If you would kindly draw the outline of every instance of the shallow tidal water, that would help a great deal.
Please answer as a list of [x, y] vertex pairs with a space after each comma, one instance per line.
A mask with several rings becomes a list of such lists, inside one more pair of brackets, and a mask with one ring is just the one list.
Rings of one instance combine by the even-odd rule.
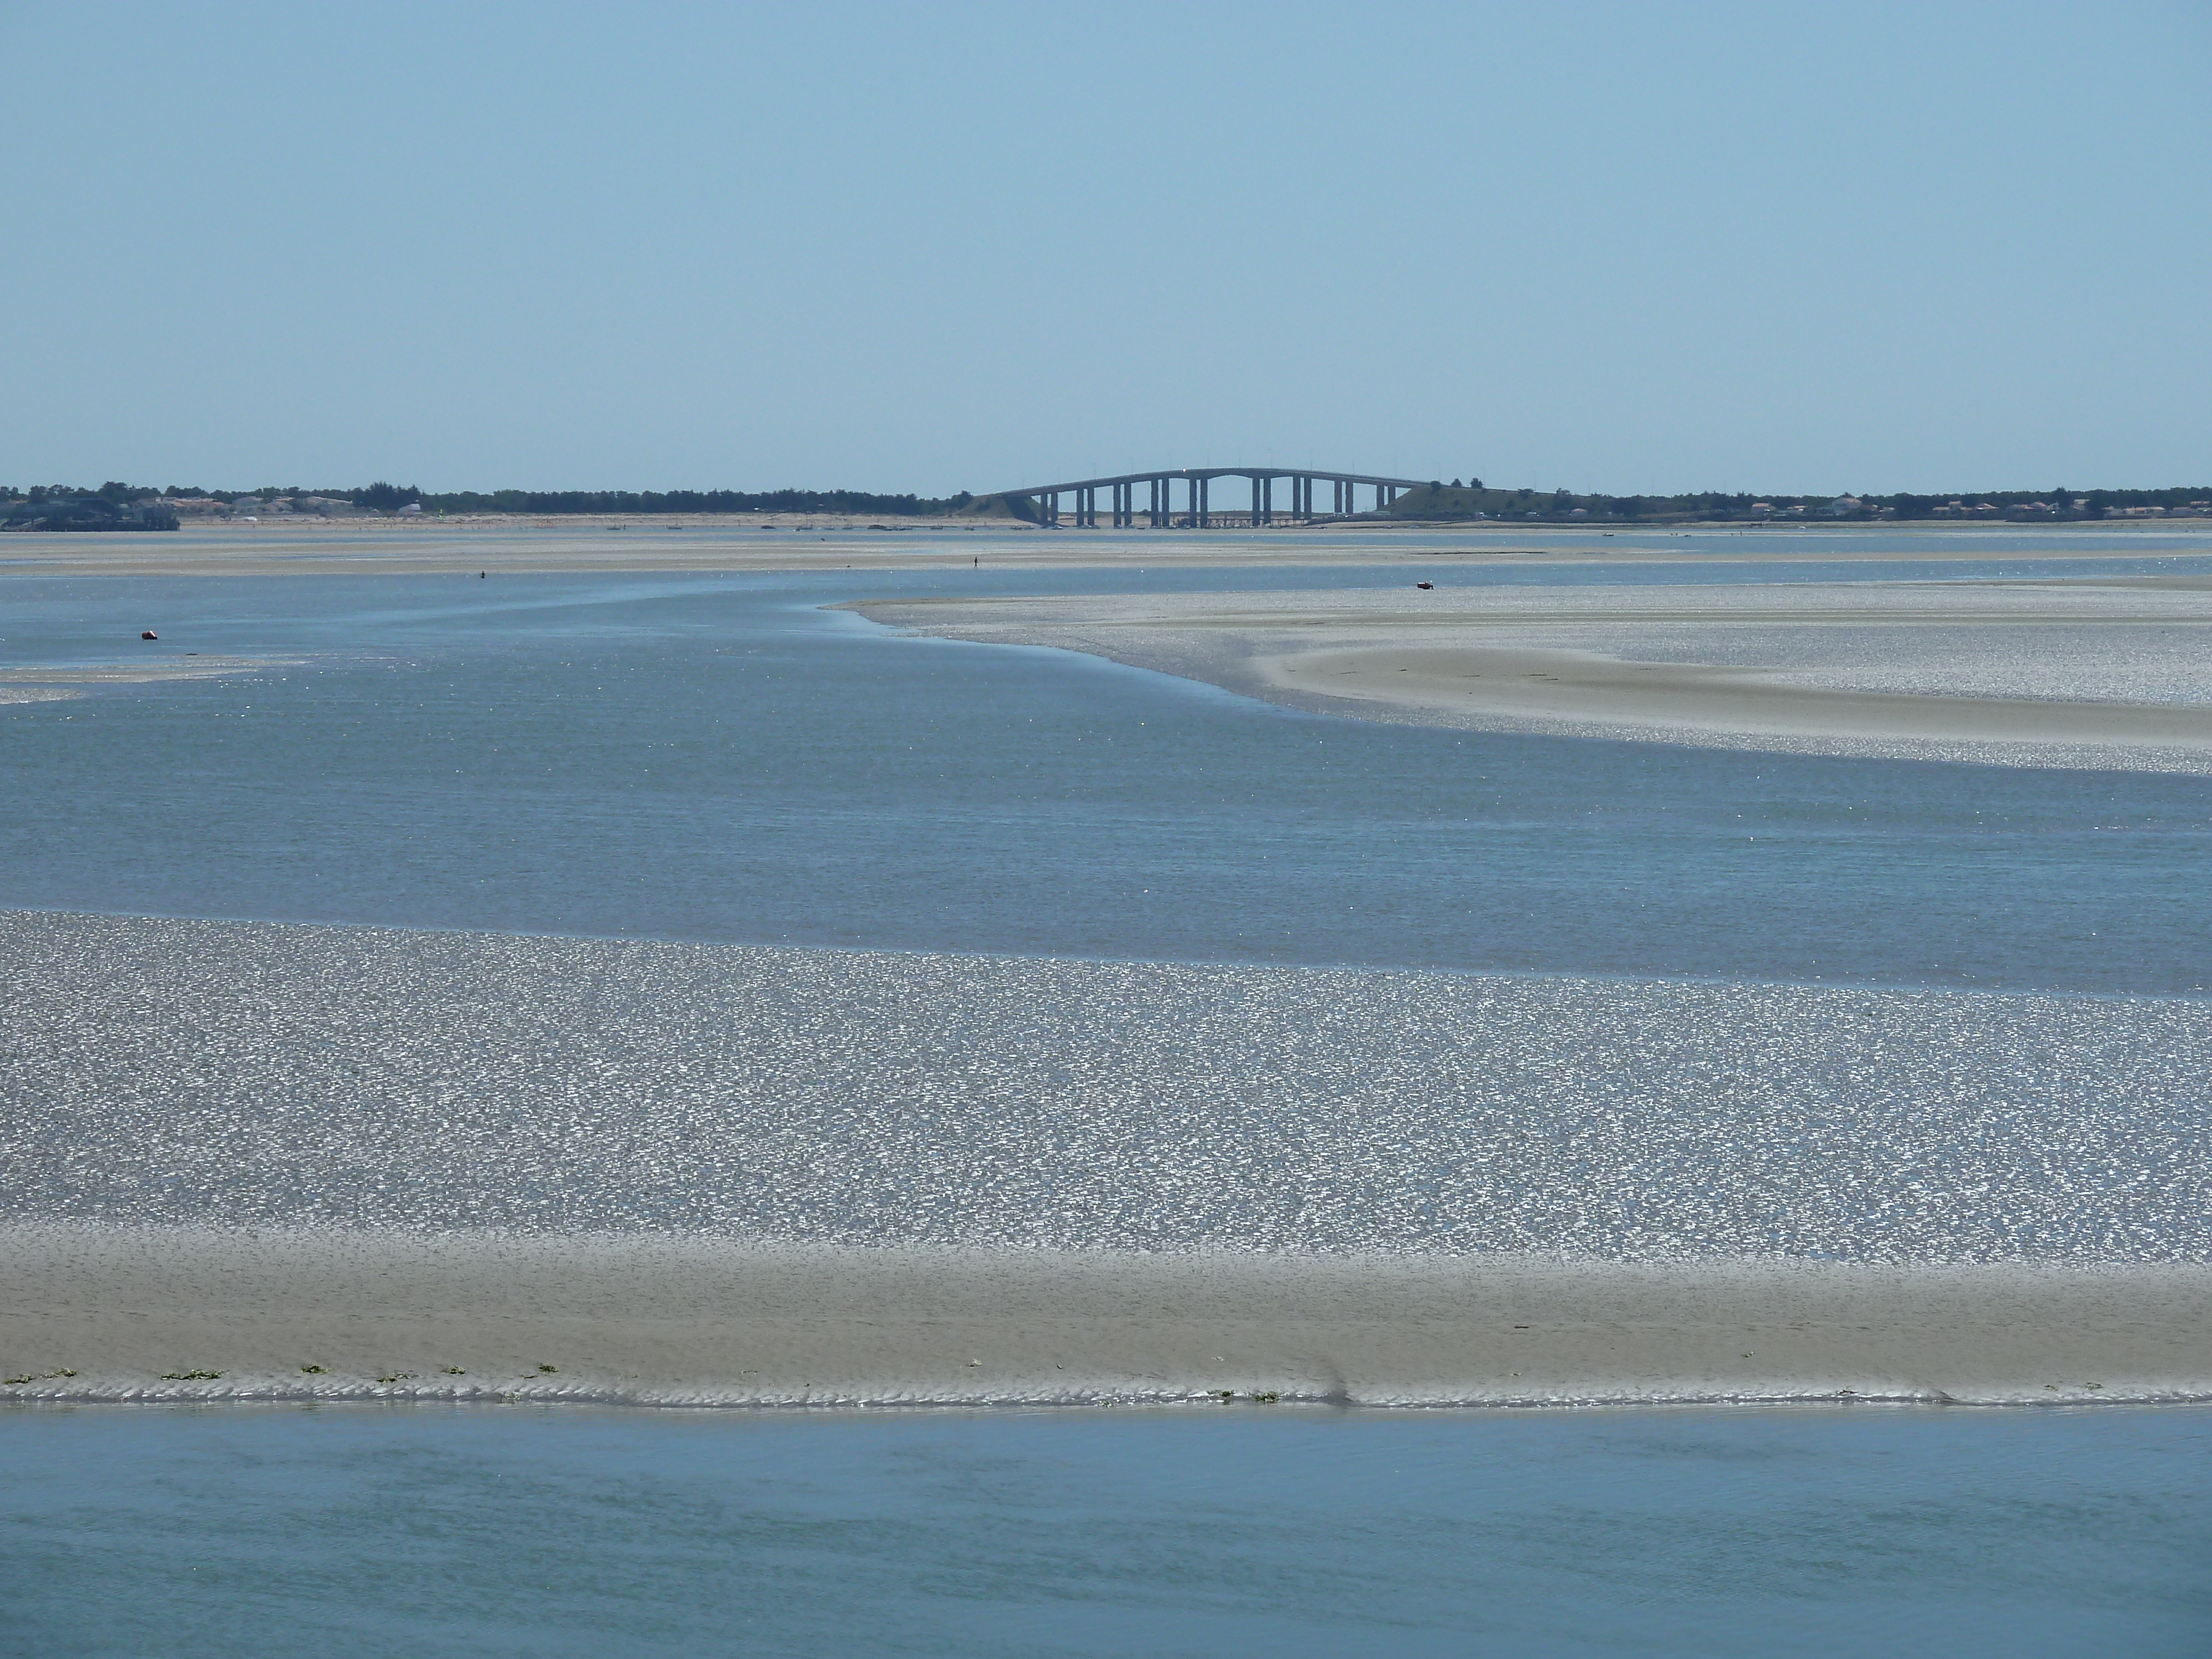
[[[71, 700], [0, 708], [0, 908], [1013, 956], [1604, 976], [1850, 987], [2202, 1000], [2212, 988], [2212, 779], [1786, 756], [1446, 732], [1316, 718], [1075, 656], [897, 639], [825, 604], [921, 594], [1373, 584], [1439, 570], [826, 572], [807, 574], [89, 580], [9, 574], [0, 594], [0, 665], [245, 654], [272, 660], [245, 678], [101, 686]], [[2212, 1644], [2212, 1419], [2198, 1408], [1977, 1411], [730, 1413], [143, 1407], [0, 1410], [0, 1654], [2197, 1654]], [[43, 1214], [250, 1215], [284, 1174], [258, 1146], [228, 1189], [207, 1145], [161, 1146], [161, 1101], [131, 1101], [141, 1153], [178, 1153], [134, 1190], [131, 1160], [52, 1179], [53, 1140], [27, 1137]], [[1452, 568], [1455, 581], [1820, 580], [2066, 573], [1952, 557], [1932, 538], [1929, 564]], [[2159, 1094], [2171, 1176], [2203, 1174], [2185, 1082]], [[2049, 1125], [1948, 1120], [1978, 1153]], [[2120, 1200], [2060, 1146], [2079, 1215]], [[2074, 1091], [2119, 1169], [2131, 1127]], [[2202, 1212], [2184, 1206], [2162, 1237], [2198, 1255]], [[2015, 1063], [2063, 1070], [2069, 1057], [2013, 1044]], [[1973, 1182], [1947, 1143], [1924, 1167]], [[1887, 1121], [1921, 1135], [1906, 1098]]]
[[[823, 604], [921, 593], [1373, 584], [1440, 572], [1407, 569], [823, 572], [805, 574], [10, 580], [5, 661], [183, 661], [187, 650], [286, 660], [242, 678], [101, 686], [71, 701], [0, 706], [0, 907], [1106, 958], [1401, 967], [2190, 995], [2212, 986], [2212, 902], [2193, 872], [2212, 857], [2212, 779], [1781, 755], [1434, 730], [1311, 716], [1070, 653], [900, 638]], [[1455, 568], [1451, 581], [1896, 579], [1894, 566]], [[1987, 562], [1927, 566], [1927, 574], [1991, 574], [2014, 567]]]
[[15, 1409], [0, 1419], [0, 1652], [244, 1659], [299, 1655], [1231, 1655], [1771, 1656], [1922, 1652], [1961, 1656], [2196, 1655], [2212, 1633], [2212, 1414], [2199, 1409], [1990, 1412], [1876, 1409], [1374, 1414], [1279, 1408], [1033, 1413], [744, 1413], [422, 1407]]

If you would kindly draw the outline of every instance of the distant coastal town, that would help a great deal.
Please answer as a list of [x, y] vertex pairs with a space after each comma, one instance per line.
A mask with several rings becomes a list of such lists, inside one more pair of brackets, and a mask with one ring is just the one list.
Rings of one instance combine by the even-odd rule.
[[[964, 490], [940, 498], [842, 489], [471, 491], [438, 493], [380, 482], [354, 489], [262, 488], [238, 492], [173, 484], [159, 488], [109, 481], [94, 489], [65, 485], [0, 486], [0, 529], [13, 531], [168, 531], [192, 520], [324, 520], [598, 515], [716, 515], [811, 514], [918, 519], [992, 520], [1047, 528], [1033, 497], [1018, 494], [977, 495]], [[1481, 520], [1553, 524], [1820, 523], [1940, 520], [2045, 523], [2212, 517], [2212, 485], [2152, 489], [2065, 489], [1923, 494], [1808, 495], [1706, 493], [1615, 495], [1559, 489], [1494, 488], [1472, 477], [1407, 488], [1372, 512], [1310, 515], [1304, 523], [1461, 523]], [[1218, 528], [1242, 521], [1235, 510], [1217, 509]]]

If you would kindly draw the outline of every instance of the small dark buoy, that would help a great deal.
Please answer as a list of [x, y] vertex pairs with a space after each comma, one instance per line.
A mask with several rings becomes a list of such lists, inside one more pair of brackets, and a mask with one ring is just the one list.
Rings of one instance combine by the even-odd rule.
[[1433, 586], [1432, 583], [1425, 580], [1416, 584], [1417, 588], [1423, 590], [1431, 590]]
[[141, 635], [142, 641], [154, 641], [158, 639], [157, 634], [151, 630], [143, 630]]
[[480, 570], [479, 575], [480, 580], [487, 578], [488, 573]]

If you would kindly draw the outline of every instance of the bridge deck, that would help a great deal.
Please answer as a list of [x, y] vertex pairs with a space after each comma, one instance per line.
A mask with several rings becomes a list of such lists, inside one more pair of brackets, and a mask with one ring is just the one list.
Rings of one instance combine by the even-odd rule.
[[[1133, 526], [1141, 514], [1157, 526], [1170, 526], [1182, 519], [1200, 527], [1243, 518], [1255, 525], [1306, 521], [1324, 516], [1316, 498], [1316, 484], [1330, 483], [1334, 498], [1326, 517], [1353, 516], [1353, 491], [1370, 487], [1378, 512], [1395, 501], [1399, 491], [1422, 487], [1418, 480], [1312, 468], [1249, 465], [1190, 468], [1113, 475], [1002, 492], [997, 496], [1027, 518], [1033, 501], [1036, 521], [1056, 526], [1060, 521], [1062, 495], [1074, 495], [1073, 521], [1079, 526], [1095, 526], [1099, 523], [1097, 494], [1103, 489], [1109, 495], [1109, 517], [1115, 527]], [[1210, 482], [1220, 477], [1245, 477], [1252, 483], [1252, 502], [1247, 509], [1211, 506]], [[1279, 509], [1274, 504], [1274, 480], [1287, 479], [1286, 503]], [[1181, 481], [1187, 500], [1180, 515], [1172, 506], [1173, 485]], [[1140, 507], [1135, 492], [1139, 484], [1145, 484], [1149, 500]]]
[[1304, 466], [1226, 466], [1146, 471], [995, 492], [1007, 496], [1032, 496], [1170, 479], [1208, 481], [1224, 477], [1255, 478], [1297, 477], [1340, 483], [1401, 488], [1420, 488], [1429, 481], [1341, 471]]

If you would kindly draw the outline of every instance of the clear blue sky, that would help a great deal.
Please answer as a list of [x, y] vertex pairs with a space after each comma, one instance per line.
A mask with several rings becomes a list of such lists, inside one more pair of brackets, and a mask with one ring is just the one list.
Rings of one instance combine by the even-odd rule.
[[0, 482], [349, 485], [380, 477], [428, 488], [804, 486], [976, 492], [1132, 468], [1261, 461], [1621, 492], [2033, 488], [2212, 483], [2212, 7], [2196, 3], [1199, 6], [68, 4], [16, 0], [0, 7], [0, 156], [6, 168]]

